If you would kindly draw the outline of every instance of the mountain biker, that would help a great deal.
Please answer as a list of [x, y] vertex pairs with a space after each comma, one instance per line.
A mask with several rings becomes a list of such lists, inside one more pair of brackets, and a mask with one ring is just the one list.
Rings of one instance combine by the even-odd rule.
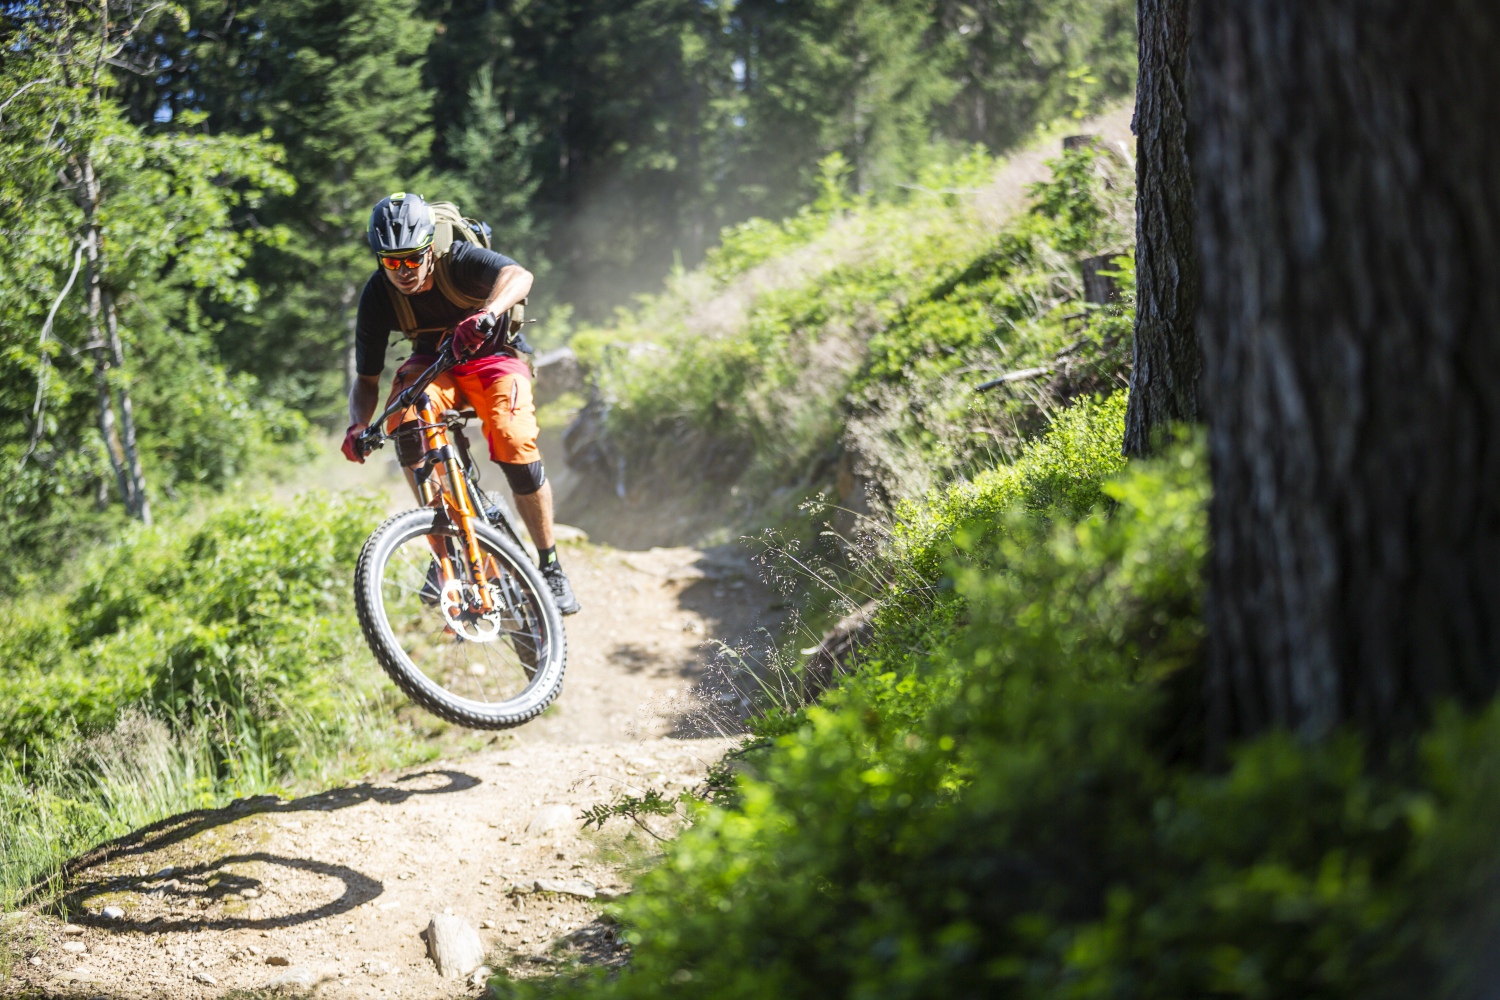
[[[428, 204], [417, 194], [400, 193], [381, 200], [372, 211], [366, 239], [380, 264], [360, 295], [356, 324], [356, 375], [349, 394], [350, 425], [341, 448], [348, 461], [364, 463], [356, 441], [374, 415], [390, 332], [400, 328], [395, 302], [386, 284], [407, 301], [416, 320], [411, 356], [398, 369], [389, 395], [391, 400], [435, 360], [443, 338], [451, 336], [456, 354], [466, 360], [437, 378], [427, 390], [438, 409], [456, 409], [460, 397], [477, 411], [492, 459], [500, 466], [510, 486], [516, 506], [538, 550], [540, 568], [563, 616], [581, 609], [558, 558], [554, 539], [552, 491], [543, 469], [528, 366], [514, 347], [499, 347], [481, 357], [471, 357], [487, 338], [480, 324], [486, 315], [494, 319], [527, 297], [534, 276], [514, 260], [476, 244], [454, 239], [444, 262], [446, 280], [464, 296], [484, 302], [479, 312], [455, 303], [435, 285], [434, 221]], [[416, 419], [410, 409], [392, 418], [387, 429], [393, 433], [399, 424]]]

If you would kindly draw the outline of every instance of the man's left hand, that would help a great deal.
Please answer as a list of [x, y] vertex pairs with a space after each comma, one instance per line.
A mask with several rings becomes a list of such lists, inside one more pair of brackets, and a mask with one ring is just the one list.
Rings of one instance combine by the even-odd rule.
[[[461, 321], [456, 327], [453, 334], [454, 353], [460, 357], [467, 357], [480, 347], [493, 328], [493, 320], [488, 312], [482, 311]], [[482, 327], [481, 322], [488, 319], [489, 330]]]

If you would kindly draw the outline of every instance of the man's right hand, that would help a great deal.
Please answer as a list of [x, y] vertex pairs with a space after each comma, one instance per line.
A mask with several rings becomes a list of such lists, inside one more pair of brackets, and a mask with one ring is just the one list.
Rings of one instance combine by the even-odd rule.
[[465, 359], [475, 352], [485, 341], [494, 327], [496, 321], [494, 316], [486, 311], [481, 311], [464, 319], [455, 327], [452, 338], [454, 352], [458, 358]]
[[342, 452], [346, 459], [352, 462], [364, 464], [365, 458], [358, 448], [357, 439], [367, 428], [369, 424], [361, 423], [353, 423], [348, 429], [341, 447]]

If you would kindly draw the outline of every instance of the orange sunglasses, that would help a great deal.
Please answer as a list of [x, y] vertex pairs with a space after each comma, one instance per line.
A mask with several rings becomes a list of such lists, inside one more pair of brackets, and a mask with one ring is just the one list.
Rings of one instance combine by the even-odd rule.
[[396, 271], [404, 267], [414, 271], [420, 268], [427, 256], [428, 251], [424, 250], [415, 254], [399, 256], [378, 256], [382, 266], [391, 271]]

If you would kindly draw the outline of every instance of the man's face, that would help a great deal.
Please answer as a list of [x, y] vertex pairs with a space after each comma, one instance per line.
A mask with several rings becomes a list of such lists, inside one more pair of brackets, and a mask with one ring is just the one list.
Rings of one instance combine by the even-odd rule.
[[[432, 266], [432, 255], [430, 249], [420, 253], [401, 257], [381, 257], [382, 269], [386, 276], [399, 291], [406, 295], [413, 295], [420, 291], [426, 283], [431, 274]], [[413, 263], [419, 264], [415, 268], [408, 266]], [[391, 263], [398, 265], [392, 269]]]

